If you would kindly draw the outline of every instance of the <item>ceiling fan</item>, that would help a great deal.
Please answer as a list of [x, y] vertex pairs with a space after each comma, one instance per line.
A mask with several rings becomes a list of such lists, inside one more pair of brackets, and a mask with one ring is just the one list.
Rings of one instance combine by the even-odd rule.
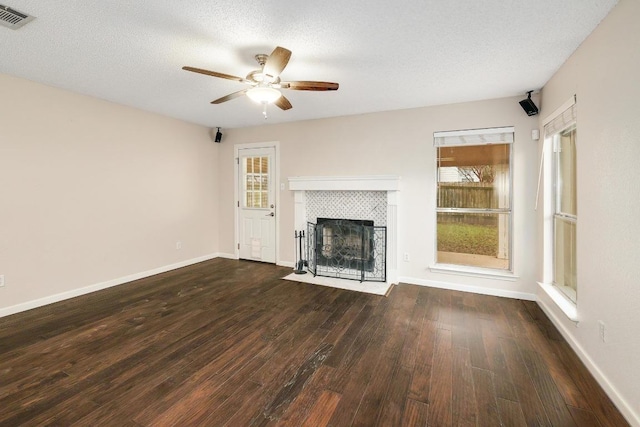
[[262, 54], [255, 55], [256, 62], [260, 65], [260, 69], [252, 71], [244, 78], [208, 70], [187, 66], [181, 68], [185, 70], [215, 77], [238, 81], [251, 87], [227, 95], [210, 102], [215, 105], [246, 95], [254, 101], [264, 105], [263, 113], [266, 120], [266, 106], [273, 103], [282, 110], [287, 110], [292, 108], [290, 101], [282, 94], [279, 89], [318, 91], [331, 91], [339, 89], [339, 83], [313, 81], [281, 81], [280, 75], [288, 63], [291, 56], [291, 51], [285, 48], [277, 46], [270, 55]]

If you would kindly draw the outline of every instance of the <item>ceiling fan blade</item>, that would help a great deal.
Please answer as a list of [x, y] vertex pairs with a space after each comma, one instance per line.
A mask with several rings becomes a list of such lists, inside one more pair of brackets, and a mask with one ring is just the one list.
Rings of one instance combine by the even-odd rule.
[[181, 68], [184, 70], [216, 77], [237, 81], [245, 83], [248, 81], [243, 78], [235, 76], [217, 72], [188, 66], [185, 66]]
[[249, 90], [247, 89], [239, 91], [238, 91], [225, 96], [220, 98], [210, 102], [212, 103], [210, 104], [219, 104], [239, 97], [245, 94]]
[[274, 50], [269, 56], [264, 66], [263, 71], [265, 75], [270, 76], [274, 78], [279, 76], [284, 69], [288, 63], [292, 53], [288, 49], [277, 46]]
[[292, 106], [290, 102], [286, 97], [282, 95], [274, 103], [276, 106], [283, 110], [287, 110], [292, 108]]
[[286, 89], [298, 90], [319, 91], [329, 91], [338, 90], [340, 84], [331, 82], [307, 81], [293, 81], [289, 82], [281, 82], [280, 84], [281, 88]]

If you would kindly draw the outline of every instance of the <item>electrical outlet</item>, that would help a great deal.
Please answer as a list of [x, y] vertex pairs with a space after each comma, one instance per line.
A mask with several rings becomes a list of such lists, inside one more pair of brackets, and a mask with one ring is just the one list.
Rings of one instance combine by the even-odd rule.
[[181, 241], [177, 241], [176, 244], [176, 250], [180, 250], [182, 247], [182, 243]]
[[599, 335], [600, 339], [602, 342], [606, 342], [605, 327], [605, 323], [601, 320], [599, 320], [598, 323]]
[[405, 252], [403, 256], [404, 263], [405, 262], [409, 262], [410, 260], [410, 258], [409, 253]]
[[5, 279], [4, 275], [0, 275], [0, 287], [3, 287], [5, 284]]

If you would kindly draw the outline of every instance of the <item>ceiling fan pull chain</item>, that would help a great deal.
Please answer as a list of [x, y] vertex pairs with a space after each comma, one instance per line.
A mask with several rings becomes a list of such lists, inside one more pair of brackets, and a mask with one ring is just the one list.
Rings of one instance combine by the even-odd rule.
[[267, 103], [263, 103], [263, 115], [265, 120], [267, 120], [268, 116], [267, 115], [267, 105], [268, 105]]

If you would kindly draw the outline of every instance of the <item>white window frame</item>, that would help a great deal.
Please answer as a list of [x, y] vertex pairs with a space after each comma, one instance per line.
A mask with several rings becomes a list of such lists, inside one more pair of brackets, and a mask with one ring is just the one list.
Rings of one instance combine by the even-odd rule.
[[[553, 137], [557, 134], [573, 126], [577, 126], [576, 99], [575, 95], [543, 120], [544, 132], [543, 146], [541, 152], [539, 186], [540, 182], [544, 182], [543, 203], [543, 280], [538, 283], [541, 288], [570, 320], [577, 323], [579, 320], [578, 316], [577, 301], [573, 301], [554, 284], [555, 270], [555, 229], [556, 207], [558, 203], [558, 194], [556, 178], [557, 171], [556, 156]], [[567, 216], [561, 214], [561, 218], [572, 220], [577, 224], [577, 213], [574, 218], [572, 215]]]
[[517, 279], [514, 273], [513, 250], [513, 208], [514, 204], [513, 183], [513, 144], [515, 137], [515, 129], [512, 125], [508, 127], [476, 129], [454, 131], [434, 132], [434, 147], [436, 148], [435, 189], [437, 195], [439, 183], [437, 157], [438, 148], [443, 147], [500, 144], [509, 144], [509, 170], [508, 174], [509, 184], [509, 208], [481, 209], [439, 208], [436, 201], [434, 212], [434, 224], [437, 229], [437, 213], [442, 212], [496, 213], [507, 215], [508, 239], [508, 257], [509, 265], [508, 269], [503, 269], [456, 264], [437, 263], [437, 231], [434, 235], [434, 264], [429, 267], [430, 271], [444, 273], [449, 273], [513, 281]]

